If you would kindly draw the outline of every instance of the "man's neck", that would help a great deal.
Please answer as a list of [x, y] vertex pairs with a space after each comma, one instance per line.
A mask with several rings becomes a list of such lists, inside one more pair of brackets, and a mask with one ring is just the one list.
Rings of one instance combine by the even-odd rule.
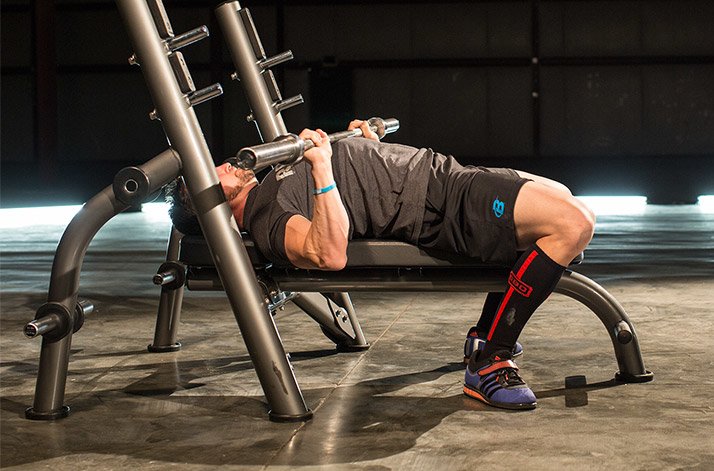
[[245, 208], [248, 196], [251, 190], [256, 187], [259, 183], [255, 182], [246, 186], [229, 204], [235, 219], [238, 225], [239, 229], [243, 230], [245, 229], [244, 218]]

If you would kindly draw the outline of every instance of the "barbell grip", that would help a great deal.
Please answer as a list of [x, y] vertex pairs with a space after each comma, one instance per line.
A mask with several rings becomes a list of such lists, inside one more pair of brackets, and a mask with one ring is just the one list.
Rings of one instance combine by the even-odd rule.
[[[286, 136], [282, 136], [272, 142], [241, 149], [238, 153], [237, 158], [238, 164], [243, 168], [258, 171], [266, 167], [277, 164], [286, 164], [291, 165], [297, 163], [302, 159], [304, 152], [316, 146], [310, 139], [303, 140], [293, 134]], [[370, 129], [381, 139], [387, 134], [398, 131], [400, 122], [396, 119], [369, 118]], [[360, 128], [337, 132], [328, 135], [330, 142], [336, 142], [345, 138], [360, 137], [364, 134]]]

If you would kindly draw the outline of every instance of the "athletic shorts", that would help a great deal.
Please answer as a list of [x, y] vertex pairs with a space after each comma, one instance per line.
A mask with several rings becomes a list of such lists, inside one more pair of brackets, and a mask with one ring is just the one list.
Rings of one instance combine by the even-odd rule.
[[479, 258], [488, 263], [511, 265], [517, 260], [517, 247], [513, 213], [516, 198], [522, 186], [530, 180], [522, 178], [513, 169], [463, 166], [450, 156], [435, 155], [429, 178], [423, 223], [418, 242], [420, 247], [447, 251], [470, 257]]

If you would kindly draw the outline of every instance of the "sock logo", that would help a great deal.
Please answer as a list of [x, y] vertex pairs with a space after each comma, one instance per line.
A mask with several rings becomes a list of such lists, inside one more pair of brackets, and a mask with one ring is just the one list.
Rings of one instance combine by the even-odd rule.
[[533, 288], [516, 277], [514, 273], [510, 271], [508, 282], [513, 289], [520, 294], [525, 297], [529, 297], [533, 290]]
[[499, 218], [503, 216], [505, 209], [505, 203], [501, 201], [497, 197], [493, 202], [492, 209], [496, 217]]

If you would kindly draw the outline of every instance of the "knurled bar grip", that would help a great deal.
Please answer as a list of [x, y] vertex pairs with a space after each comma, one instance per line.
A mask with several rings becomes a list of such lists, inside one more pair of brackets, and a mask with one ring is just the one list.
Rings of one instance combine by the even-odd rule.
[[[293, 134], [289, 134], [269, 143], [243, 148], [237, 153], [237, 164], [243, 168], [250, 169], [256, 171], [275, 164], [294, 164], [301, 160], [305, 152], [316, 145], [309, 139], [304, 140]], [[369, 118], [368, 122], [371, 131], [377, 134], [380, 139], [385, 135], [397, 131], [401, 123], [396, 119]], [[363, 136], [361, 129], [357, 129], [337, 132], [327, 135], [332, 143], [347, 138]]]

